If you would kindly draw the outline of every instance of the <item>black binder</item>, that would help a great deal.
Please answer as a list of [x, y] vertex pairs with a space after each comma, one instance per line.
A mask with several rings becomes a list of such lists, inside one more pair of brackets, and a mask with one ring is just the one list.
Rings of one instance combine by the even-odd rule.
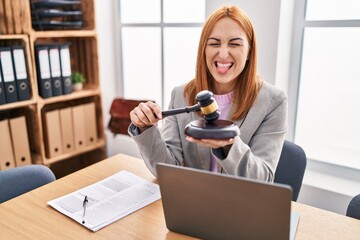
[[3, 104], [7, 103], [6, 102], [5, 92], [4, 88], [3, 81], [1, 66], [1, 60], [0, 62], [0, 105]]
[[6, 101], [8, 103], [10, 103], [18, 101], [16, 84], [13, 66], [11, 48], [9, 47], [1, 47], [0, 50], [0, 55], [1, 63], [3, 78], [3, 83], [5, 91]]
[[12, 46], [12, 50], [13, 64], [15, 72], [15, 76], [17, 89], [17, 94], [19, 101], [31, 99], [30, 98], [30, 89], [28, 76], [27, 71], [25, 56], [24, 50], [23, 46], [19, 45], [20, 46]]
[[48, 98], [53, 96], [50, 70], [49, 57], [48, 50], [48, 46], [44, 45], [35, 45], [35, 52], [37, 67], [37, 72], [38, 84], [39, 92], [40, 96], [44, 98]]
[[66, 43], [68, 44], [63, 44], [59, 46], [60, 52], [61, 73], [62, 77], [63, 92], [64, 94], [68, 94], [72, 92], [71, 70], [70, 52], [69, 47], [70, 47], [70, 43]]
[[51, 75], [52, 84], [53, 96], [58, 96], [63, 94], [63, 90], [62, 83], [61, 74], [60, 61], [59, 50], [58, 45], [49, 45], [48, 49], [49, 51], [49, 56]]

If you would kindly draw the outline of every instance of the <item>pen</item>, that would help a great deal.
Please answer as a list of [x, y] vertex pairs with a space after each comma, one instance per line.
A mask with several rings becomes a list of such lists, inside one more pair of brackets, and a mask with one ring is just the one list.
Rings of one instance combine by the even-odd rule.
[[87, 195], [86, 195], [83, 201], [83, 217], [82, 224], [85, 224], [85, 215], [87, 203], [88, 202]]

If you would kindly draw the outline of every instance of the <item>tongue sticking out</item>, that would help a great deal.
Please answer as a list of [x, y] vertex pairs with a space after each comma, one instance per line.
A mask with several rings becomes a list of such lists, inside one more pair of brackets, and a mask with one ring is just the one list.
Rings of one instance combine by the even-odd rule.
[[228, 66], [224, 67], [220, 66], [222, 67], [218, 66], [217, 68], [217, 72], [221, 74], [225, 74], [229, 69], [229, 67]]
[[220, 74], [224, 74], [231, 68], [232, 64], [230, 63], [224, 63], [216, 62], [217, 73], [218, 72]]

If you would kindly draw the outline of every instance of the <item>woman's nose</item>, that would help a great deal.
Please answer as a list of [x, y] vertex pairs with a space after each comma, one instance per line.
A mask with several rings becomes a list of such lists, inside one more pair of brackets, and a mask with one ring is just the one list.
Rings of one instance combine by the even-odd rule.
[[229, 54], [227, 46], [223, 46], [220, 48], [219, 57], [224, 59], [228, 57]]

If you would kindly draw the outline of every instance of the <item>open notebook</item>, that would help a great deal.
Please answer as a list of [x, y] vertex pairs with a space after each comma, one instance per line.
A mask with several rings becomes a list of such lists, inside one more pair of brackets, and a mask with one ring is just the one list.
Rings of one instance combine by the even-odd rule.
[[157, 166], [157, 170], [163, 207], [167, 228], [171, 231], [204, 239], [294, 239], [299, 218], [299, 213], [291, 213], [291, 205], [292, 191], [290, 186], [278, 184], [267, 183], [251, 179], [231, 176], [206, 171], [160, 163]]

